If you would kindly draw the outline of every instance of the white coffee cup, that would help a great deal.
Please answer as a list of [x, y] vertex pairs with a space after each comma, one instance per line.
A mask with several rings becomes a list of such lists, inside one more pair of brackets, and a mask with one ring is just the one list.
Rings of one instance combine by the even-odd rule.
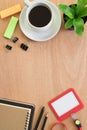
[[[52, 25], [54, 19], [53, 15], [52, 8], [50, 5], [50, 2], [47, 0], [34, 0], [31, 2], [28, 0], [24, 0], [25, 5], [26, 3], [27, 8], [26, 13], [26, 17], [25, 17], [29, 26], [33, 29], [32, 30], [37, 31], [41, 32], [39, 31], [43, 32], [48, 30], [48, 28], [49, 30]], [[30, 18], [29, 20], [29, 16], [32, 10], [36, 7], [38, 6], [42, 6], [48, 9], [51, 16], [48, 23], [46, 25], [42, 26], [37, 26], [31, 23]], [[41, 18], [38, 19], [41, 20]], [[44, 18], [45, 18], [45, 17], [44, 16]]]

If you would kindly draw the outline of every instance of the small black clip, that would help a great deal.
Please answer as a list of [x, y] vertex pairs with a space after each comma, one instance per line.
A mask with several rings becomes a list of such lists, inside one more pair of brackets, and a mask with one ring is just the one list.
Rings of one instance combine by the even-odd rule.
[[23, 43], [19, 46], [24, 50], [27, 51], [28, 47], [28, 46]]
[[7, 44], [6, 47], [8, 50], [11, 50], [12, 48], [13, 47]]
[[15, 37], [11, 40], [15, 43], [20, 39], [17, 37]]

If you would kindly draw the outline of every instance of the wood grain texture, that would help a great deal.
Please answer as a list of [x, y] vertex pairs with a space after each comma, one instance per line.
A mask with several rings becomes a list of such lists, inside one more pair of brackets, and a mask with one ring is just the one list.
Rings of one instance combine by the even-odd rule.
[[[14, 36], [18, 36], [20, 40], [15, 44], [8, 40], [3, 38], [3, 34], [8, 23], [10, 19], [10, 17], [9, 17], [5, 19], [4, 20], [0, 19], [0, 97], [2, 98], [6, 98], [14, 100], [22, 101], [23, 102], [32, 103], [36, 105], [36, 108], [33, 127], [40, 111], [41, 106], [45, 106], [49, 116], [48, 119], [47, 124], [45, 129], [47, 130], [51, 130], [52, 125], [58, 120], [56, 118], [50, 109], [48, 105], [48, 101], [50, 100], [67, 89], [71, 87], [73, 87], [77, 92], [81, 98], [84, 103], [85, 107], [84, 109], [77, 113], [78, 118], [82, 121], [83, 127], [84, 130], [86, 130], [87, 128], [87, 120], [86, 116], [87, 110], [87, 22], [85, 25], [85, 29], [84, 33], [82, 37], [77, 36], [73, 31], [65, 30], [64, 27], [63, 22], [62, 20], [62, 25], [59, 33], [52, 39], [48, 41], [44, 42], [36, 42], [29, 39], [24, 36], [20, 29], [18, 25], [15, 31]], [[15, 1], [9, 0], [0, 0], [0, 10], [4, 9], [11, 6], [15, 4], [21, 4], [22, 8], [24, 5], [23, 0], [13, 0]], [[64, 120], [64, 122], [67, 126], [69, 130], [76, 130], [75, 126], [74, 126], [72, 121], [70, 117], [69, 119]], [[72, 2], [68, 0], [66, 2], [63, 0], [51, 0], [56, 6], [60, 3], [64, 3], [68, 4], [76, 2], [75, 0]], [[23, 51], [20, 47], [21, 42], [27, 43], [29, 45], [29, 49], [27, 52]], [[12, 45], [12, 51], [7, 51], [5, 48], [6, 43]], [[19, 14], [15, 15], [15, 16], [19, 17]]]

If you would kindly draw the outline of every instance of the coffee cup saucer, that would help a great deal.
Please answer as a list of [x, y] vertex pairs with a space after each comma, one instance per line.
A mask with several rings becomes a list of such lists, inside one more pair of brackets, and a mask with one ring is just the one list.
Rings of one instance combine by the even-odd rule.
[[26, 13], [27, 7], [25, 6], [22, 11], [19, 18], [19, 22], [20, 28], [24, 35], [30, 39], [36, 41], [46, 41], [52, 38], [59, 32], [61, 25], [61, 18], [60, 13], [58, 9], [55, 5], [50, 2], [50, 6], [52, 7], [53, 11], [54, 19], [50, 28], [50, 29], [44, 32], [42, 31], [43, 32], [39, 32], [32, 30], [32, 29], [29, 25], [26, 19]]

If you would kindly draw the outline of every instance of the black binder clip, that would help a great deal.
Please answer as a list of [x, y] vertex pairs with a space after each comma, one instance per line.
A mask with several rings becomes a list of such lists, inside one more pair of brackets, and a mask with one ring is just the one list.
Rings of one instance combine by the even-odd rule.
[[28, 47], [28, 46], [23, 43], [20, 45], [20, 49], [21, 48], [26, 51], [27, 51]]
[[6, 47], [8, 50], [11, 50], [12, 48], [13, 47], [7, 44]]
[[12, 42], [16, 43], [19, 39], [18, 37], [14, 37], [12, 40]]

